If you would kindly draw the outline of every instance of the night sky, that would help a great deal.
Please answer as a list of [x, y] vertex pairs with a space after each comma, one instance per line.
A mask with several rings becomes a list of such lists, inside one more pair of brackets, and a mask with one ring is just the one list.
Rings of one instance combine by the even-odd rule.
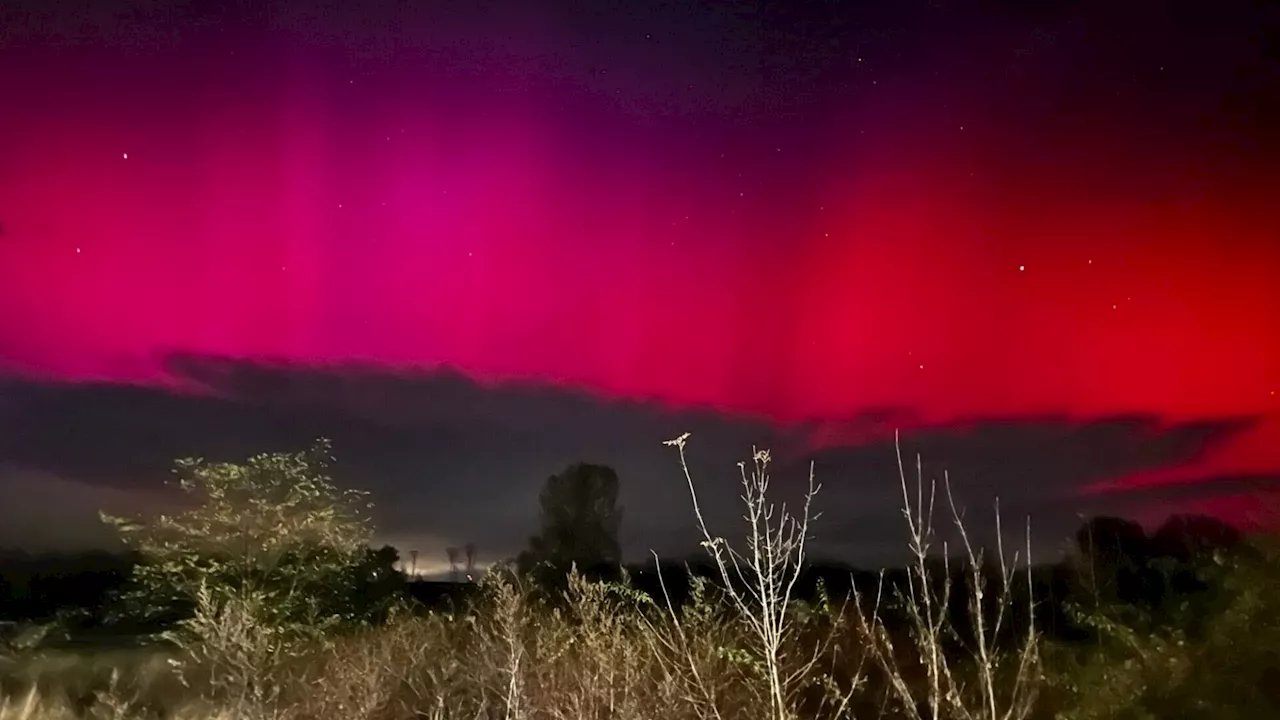
[[148, 512], [171, 502], [160, 486], [172, 457], [299, 449], [319, 434], [333, 438], [342, 481], [372, 491], [382, 538], [439, 566], [445, 545], [476, 541], [482, 560], [513, 555], [536, 524], [536, 495], [545, 477], [576, 459], [613, 465], [621, 474], [625, 552], [682, 554], [693, 548], [692, 517], [674, 453], [660, 442], [690, 430], [690, 454], [717, 523], [736, 518], [736, 465], [756, 444], [773, 449], [782, 492], [801, 486], [811, 459], [824, 483], [816, 541], [821, 553], [861, 563], [882, 562], [901, 546], [893, 433], [935, 473], [948, 468], [958, 496], [978, 520], [998, 494], [1007, 520], [1031, 514], [1039, 554], [1053, 553], [1083, 513], [1119, 513], [1153, 524], [1171, 512], [1207, 512], [1247, 526], [1271, 522], [1280, 483], [1280, 5], [1262, 0], [1084, 2], [1000, 0], [715, 2], [470, 0], [466, 2], [16, 2], [0, 10], [0, 544], [40, 548], [104, 543], [95, 511]]

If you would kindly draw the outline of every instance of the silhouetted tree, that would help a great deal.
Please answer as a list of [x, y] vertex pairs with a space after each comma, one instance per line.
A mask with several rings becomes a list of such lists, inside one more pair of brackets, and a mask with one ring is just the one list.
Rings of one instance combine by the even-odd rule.
[[1218, 551], [1229, 551], [1240, 547], [1244, 541], [1243, 535], [1237, 528], [1212, 516], [1183, 514], [1169, 517], [1153, 535], [1152, 540], [1155, 549], [1159, 554], [1186, 563], [1209, 556]]
[[1075, 534], [1079, 579], [1086, 594], [1096, 603], [1122, 602], [1131, 603], [1150, 601], [1151, 560], [1154, 556], [1153, 544], [1140, 524], [1131, 520], [1115, 517], [1095, 517], [1086, 521]]
[[1150, 540], [1139, 523], [1125, 518], [1101, 516], [1088, 519], [1075, 534], [1077, 548], [1085, 555], [1097, 561], [1115, 562], [1122, 557], [1146, 556], [1150, 554]]
[[474, 579], [474, 567], [476, 548], [475, 544], [473, 542], [469, 542], [465, 545], [464, 549], [466, 560], [466, 574], [469, 582]]
[[458, 565], [460, 552], [459, 548], [451, 546], [446, 548], [446, 553], [449, 565], [450, 581], [456, 582], [458, 578]]
[[584, 574], [616, 573], [621, 564], [621, 552], [618, 537], [622, 512], [618, 504], [619, 483], [617, 473], [607, 466], [577, 463], [548, 479], [540, 496], [540, 533], [530, 539], [529, 549], [519, 557], [520, 570], [528, 572], [538, 569], [548, 579], [563, 577], [571, 566], [576, 565]]
[[396, 569], [400, 559], [399, 552], [389, 544], [378, 548], [365, 548], [358, 563], [352, 565], [349, 581], [337, 584], [333, 588], [334, 592], [346, 590], [351, 594], [342, 607], [361, 609], [361, 618], [378, 622], [385, 620], [388, 611], [405, 590], [405, 576]]

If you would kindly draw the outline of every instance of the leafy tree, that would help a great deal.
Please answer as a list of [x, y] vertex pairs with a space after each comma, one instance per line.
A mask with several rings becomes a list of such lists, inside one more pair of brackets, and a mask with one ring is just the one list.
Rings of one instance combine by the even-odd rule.
[[621, 552], [618, 537], [622, 512], [618, 504], [619, 483], [617, 473], [608, 466], [578, 463], [547, 479], [540, 496], [540, 533], [531, 538], [528, 550], [521, 555], [519, 565], [525, 573], [537, 569], [557, 579], [564, 577], [572, 565], [587, 573], [615, 572], [621, 564]]
[[320, 628], [368, 619], [381, 599], [369, 591], [387, 560], [385, 551], [370, 550], [371, 527], [363, 512], [369, 507], [364, 493], [337, 488], [327, 472], [332, 460], [329, 441], [321, 439], [305, 452], [259, 454], [240, 464], [192, 458], [176, 461], [177, 486], [195, 501], [186, 511], [143, 522], [103, 515], [141, 559], [132, 572], [129, 608], [143, 616], [164, 623], [190, 616], [196, 605], [218, 607], [233, 603], [255, 608], [253, 621], [261, 627], [279, 629]]

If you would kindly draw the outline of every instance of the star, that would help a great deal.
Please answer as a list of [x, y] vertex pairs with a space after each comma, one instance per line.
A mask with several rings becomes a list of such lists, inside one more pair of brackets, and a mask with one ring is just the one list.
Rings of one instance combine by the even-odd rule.
[[81, 254], [81, 248], [77, 247], [75, 250], [76, 254]]
[[128, 158], [129, 157], [127, 152], [122, 154], [122, 159], [123, 159], [127, 160]]
[[1024, 272], [1026, 268], [1025, 269], [1025, 265], [1020, 265], [1018, 269], [1019, 269], [1020, 272]]

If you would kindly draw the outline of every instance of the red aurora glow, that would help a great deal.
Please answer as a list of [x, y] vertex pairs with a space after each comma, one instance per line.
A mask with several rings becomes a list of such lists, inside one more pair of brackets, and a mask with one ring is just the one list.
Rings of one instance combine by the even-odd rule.
[[1280, 461], [1280, 251], [1276, 177], [1246, 164], [1224, 171], [1213, 147], [1184, 147], [1177, 162], [1135, 122], [1049, 124], [1031, 137], [978, 102], [923, 120], [936, 91], [901, 84], [870, 111], [849, 109], [801, 141], [713, 142], [677, 118], [601, 129], [570, 121], [587, 101], [542, 100], [536, 93], [409, 92], [407, 85], [354, 76], [344, 83], [295, 63], [245, 79], [211, 61], [180, 75], [160, 63], [128, 70], [50, 59], [46, 68], [2, 69], [7, 106], [32, 110], [0, 119], [0, 354], [9, 372], [62, 379], [164, 382], [162, 359], [171, 352], [278, 358], [304, 364], [365, 360], [392, 366], [454, 365], [475, 377], [569, 384], [603, 394], [766, 414], [782, 422], [895, 405], [916, 409], [931, 424], [978, 416], [1161, 414], [1170, 420], [1241, 415], [1264, 416], [1257, 430], [1195, 467], [1120, 482], [1164, 483], [1204, 472], [1271, 472]]

